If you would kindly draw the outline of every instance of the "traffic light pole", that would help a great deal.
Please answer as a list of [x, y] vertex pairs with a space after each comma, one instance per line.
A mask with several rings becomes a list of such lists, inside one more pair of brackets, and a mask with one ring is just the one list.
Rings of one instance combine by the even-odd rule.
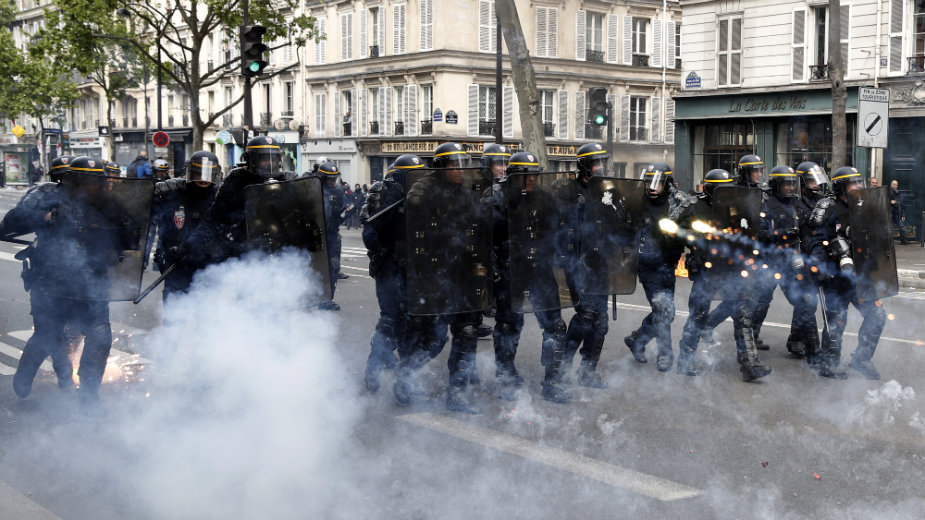
[[607, 150], [612, 162], [614, 157], [614, 149], [613, 108], [611, 103], [607, 103]]
[[[244, 77], [244, 100], [243, 98], [244, 108], [243, 125], [247, 131], [253, 129], [252, 95], [252, 87], [250, 77], [246, 75]], [[246, 25], [249, 24], [249, 0], [242, 0], [242, 6], [243, 10], [242, 17], [242, 25]], [[245, 132], [245, 142], [247, 138], [247, 132]], [[241, 56], [240, 59], [243, 60], [245, 56]]]

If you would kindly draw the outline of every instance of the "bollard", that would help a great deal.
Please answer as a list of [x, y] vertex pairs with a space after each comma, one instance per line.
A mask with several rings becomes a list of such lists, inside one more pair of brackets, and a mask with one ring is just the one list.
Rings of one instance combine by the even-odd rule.
[[919, 231], [922, 233], [922, 243], [921, 247], [925, 248], [925, 211], [923, 211], [922, 214]]

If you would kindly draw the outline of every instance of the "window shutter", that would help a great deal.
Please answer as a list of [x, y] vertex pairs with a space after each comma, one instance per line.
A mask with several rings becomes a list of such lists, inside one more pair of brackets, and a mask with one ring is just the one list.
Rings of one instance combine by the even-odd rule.
[[889, 51], [889, 72], [894, 72], [898, 73], [903, 71], [903, 25], [905, 0], [891, 0], [890, 7], [890, 27], [889, 40], [890, 44]]
[[576, 60], [581, 61], [586, 61], [586, 11], [582, 10], [577, 10], [576, 15]]
[[393, 54], [405, 54], [405, 20], [406, 4], [397, 4], [393, 6]]
[[378, 87], [378, 113], [377, 118], [379, 129], [378, 135], [385, 136], [383, 135], [388, 135], [387, 128], [386, 117], [386, 93], [389, 89], [386, 87]]
[[380, 133], [389, 136], [394, 134], [393, 115], [393, 89], [389, 87], [383, 87], [383, 93], [384, 97], [382, 100], [385, 116], [385, 131]]
[[607, 63], [618, 63], [618, 37], [619, 15], [608, 14], [606, 20], [607, 36], [606, 59]]
[[495, 15], [494, 2], [491, 0], [479, 0], [479, 50], [482, 52], [495, 52], [497, 23]]
[[469, 84], [467, 87], [468, 98], [467, 103], [467, 136], [477, 136], [479, 128], [478, 122], [479, 110], [479, 86], [475, 84]]
[[728, 37], [729, 39], [728, 31], [729, 19], [723, 19], [719, 21], [718, 39], [719, 39], [717, 48], [718, 50], [717, 56], [718, 60], [717, 75], [717, 84], [720, 86], [726, 85], [728, 80], [728, 68], [729, 54]]
[[[315, 57], [315, 64], [324, 64], [326, 55], [326, 40], [321, 40], [316, 42], [315, 49], [316, 52]], [[325, 34], [325, 17], [318, 17], [316, 21], [316, 26], [319, 34]]]
[[793, 11], [792, 32], [792, 81], [802, 82], [805, 78], [805, 47], [805, 31], [806, 11], [801, 9]]
[[406, 115], [404, 118], [404, 126], [406, 135], [413, 136], [418, 136], [418, 130], [419, 118], [418, 116], [417, 85], [407, 85], [404, 89], [404, 93], [406, 97], [405, 104]]
[[433, 0], [420, 0], [420, 51], [433, 50]]
[[357, 119], [359, 127], [355, 135], [363, 136], [367, 136], [368, 130], [368, 115], [367, 111], [368, 109], [367, 105], [368, 91], [366, 88], [358, 89], [357, 101], [358, 115]]
[[623, 64], [628, 65], [632, 65], [632, 24], [633, 16], [624, 16], [623, 23]]
[[665, 58], [667, 67], [671, 69], [676, 68], [676, 62], [677, 50], [675, 36], [676, 38], [677, 24], [673, 21], [667, 22], [666, 33], [667, 50]]
[[741, 50], [742, 18], [733, 18], [731, 26], [731, 33], [730, 54], [731, 61], [730, 66], [730, 83], [736, 85], [741, 84]]
[[564, 140], [568, 139], [568, 90], [560, 90], [557, 92], [558, 96], [558, 100], [557, 139]]
[[620, 138], [620, 142], [630, 142], [629, 127], [630, 95], [623, 95], [621, 98], [621, 104], [620, 119], [621, 123]]
[[368, 27], [369, 9], [362, 9], [360, 16], [360, 32], [359, 36], [360, 54], [360, 58], [367, 58], [368, 54], [368, 48], [367, 37]]
[[548, 15], [550, 8], [538, 6], [536, 14], [536, 57], [548, 57], [548, 48], [547, 39], [548, 27]]
[[586, 112], [585, 103], [586, 93], [583, 91], [577, 91], [576, 94], [575, 131], [575, 139], [584, 139], [585, 133], [585, 126]]
[[675, 140], [675, 125], [674, 121], [675, 113], [675, 101], [672, 99], [665, 99], [665, 143], [670, 144], [674, 144]]
[[[608, 92], [607, 97], [607, 101], [610, 106], [610, 119], [612, 120], [617, 117], [616, 104], [616, 95]], [[611, 124], [609, 120], [607, 124]]]
[[652, 24], [653, 28], [653, 41], [652, 46], [653, 50], [652, 55], [652, 67], [662, 67], [664, 55], [663, 35], [664, 36], [662, 19], [655, 19]]
[[514, 90], [513, 86], [503, 86], [502, 90], [503, 92], [503, 110], [502, 114], [503, 120], [502, 133], [505, 138], [514, 138], [514, 129], [513, 118], [514, 108], [513, 106], [515, 101]]
[[378, 25], [377, 23], [378, 31], [376, 38], [376, 43], [379, 48], [380, 56], [385, 56], [385, 37], [384, 18], [385, 12], [384, 7], [380, 7], [377, 11], [377, 15]]
[[352, 58], [352, 13], [343, 13], [341, 16], [341, 32], [342, 46], [341, 55], [342, 61], [351, 60]]
[[649, 141], [654, 143], [661, 142], [661, 98], [655, 95], [652, 99], [652, 105], [650, 131]]
[[547, 57], [553, 58], [557, 57], [558, 17], [558, 9], [554, 8], [548, 8], [548, 17], [547, 21], [548, 25], [547, 48]]
[[851, 6], [842, 4], [840, 7], [840, 49], [844, 71], [844, 76], [848, 78], [850, 70], [850, 48]]
[[338, 91], [335, 91], [334, 98], [334, 137], [341, 137], [342, 133], [342, 113], [340, 108], [341, 106], [341, 100], [342, 92]]

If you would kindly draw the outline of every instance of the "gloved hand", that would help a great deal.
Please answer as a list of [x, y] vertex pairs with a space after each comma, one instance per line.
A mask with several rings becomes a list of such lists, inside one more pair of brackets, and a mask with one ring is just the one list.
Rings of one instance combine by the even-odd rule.
[[155, 194], [159, 195], [163, 195], [172, 191], [177, 191], [185, 189], [186, 185], [185, 179], [177, 178], [172, 178], [167, 180], [155, 183]]
[[171, 264], [175, 264], [184, 260], [190, 253], [190, 246], [185, 242], [171, 247], [167, 249], [166, 256], [168, 260]]

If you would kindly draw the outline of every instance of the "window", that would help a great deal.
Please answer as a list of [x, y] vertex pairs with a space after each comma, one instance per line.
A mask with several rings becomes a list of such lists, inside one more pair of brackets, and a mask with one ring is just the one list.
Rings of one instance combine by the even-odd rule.
[[341, 94], [340, 110], [342, 119], [342, 136], [349, 136], [353, 135], [352, 131], [353, 113], [353, 90], [343, 90]]
[[433, 85], [421, 85], [422, 107], [422, 134], [432, 134], [433, 130], [433, 121], [432, 121], [434, 109], [433, 102]]
[[433, 0], [420, 0], [420, 51], [433, 50]]
[[925, 0], [916, 0], [914, 5], [913, 26], [913, 56], [910, 62], [909, 72], [921, 72], [925, 71]]
[[629, 123], [630, 141], [644, 141], [648, 139], [647, 132], [647, 97], [630, 96], [630, 102]]
[[828, 23], [827, 17], [828, 11], [827, 7], [815, 7], [813, 10], [815, 23], [814, 24], [814, 36], [813, 40], [815, 49], [814, 56], [814, 61], [813, 65], [825, 65], [827, 62], [827, 51], [828, 49], [826, 28]]
[[479, 86], [479, 116], [478, 118], [480, 122], [494, 121], [496, 112], [496, 89], [493, 87], [483, 86]]
[[604, 37], [603, 32], [604, 27], [603, 22], [604, 17], [601, 13], [586, 12], [586, 57], [587, 61], [602, 63], [604, 58], [603, 47], [603, 41]]
[[557, 34], [558, 12], [557, 8], [537, 6], [536, 34], [536, 57], [557, 57]]
[[632, 21], [632, 50], [633, 54], [646, 55], [648, 54], [647, 45], [647, 35], [649, 23], [649, 19], [634, 17]]
[[406, 4], [393, 5], [393, 45], [392, 50], [394, 54], [405, 54], [406, 6]]
[[484, 52], [496, 52], [497, 28], [497, 19], [495, 13], [495, 5], [494, 0], [479, 0], [479, 51]]
[[539, 90], [539, 97], [541, 113], [541, 118], [544, 130], [544, 135], [547, 137], [553, 137], [555, 134], [554, 111], [555, 97], [555, 90]]
[[380, 102], [379, 101], [379, 88], [369, 88], [370, 100], [370, 112], [372, 119], [370, 122], [370, 134], [373, 135], [379, 134], [379, 120], [378, 122]]
[[384, 35], [382, 14], [383, 12], [381, 8], [376, 7], [369, 9], [372, 26], [371, 37], [371, 49], [370, 56], [374, 58], [384, 54]]
[[342, 61], [344, 61], [352, 59], [352, 26], [353, 12], [345, 12], [340, 15], [341, 23], [341, 53]]
[[291, 117], [294, 113], [294, 82], [289, 81], [284, 83], [285, 100], [284, 115]]
[[681, 54], [681, 24], [677, 23], [675, 26], [675, 57], [675, 69], [682, 69]]
[[317, 137], [325, 137], [326, 133], [326, 112], [325, 114], [326, 93], [315, 93], [315, 133]]
[[732, 86], [741, 84], [741, 39], [742, 17], [731, 17], [720, 19], [718, 25], [717, 82], [718, 86]]
[[404, 100], [405, 102], [404, 93], [404, 86], [396, 86], [394, 89], [394, 95], [396, 102], [396, 108], [394, 122], [395, 120], [395, 135], [404, 135], [404, 121], [405, 109]]

